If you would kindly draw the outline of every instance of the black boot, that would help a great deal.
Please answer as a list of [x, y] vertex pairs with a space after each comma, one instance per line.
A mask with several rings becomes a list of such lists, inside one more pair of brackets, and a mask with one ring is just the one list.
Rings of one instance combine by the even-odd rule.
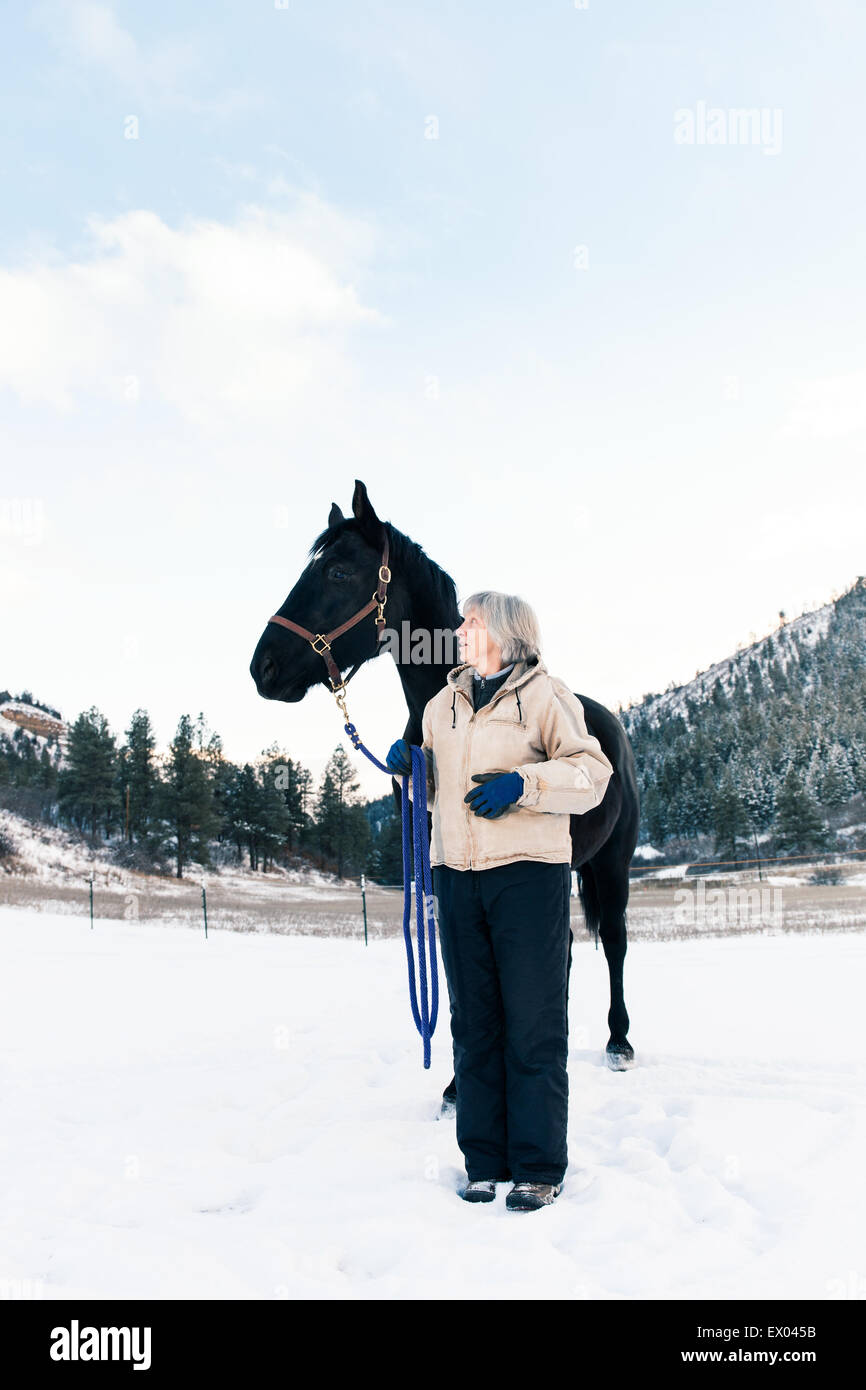
[[472, 1180], [460, 1192], [461, 1197], [467, 1202], [491, 1202], [495, 1200], [496, 1192], [496, 1185], [495, 1180]]
[[548, 1184], [529, 1182], [517, 1182], [506, 1197], [506, 1206], [508, 1210], [521, 1211], [532, 1211], [552, 1203], [562, 1190], [562, 1184]]

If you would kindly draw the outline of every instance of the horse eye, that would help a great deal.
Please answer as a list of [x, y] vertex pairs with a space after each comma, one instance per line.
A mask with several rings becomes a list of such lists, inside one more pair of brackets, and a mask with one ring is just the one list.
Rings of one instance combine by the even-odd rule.
[[349, 572], [337, 566], [333, 566], [328, 572], [328, 578], [340, 581], [345, 580], [351, 577]]

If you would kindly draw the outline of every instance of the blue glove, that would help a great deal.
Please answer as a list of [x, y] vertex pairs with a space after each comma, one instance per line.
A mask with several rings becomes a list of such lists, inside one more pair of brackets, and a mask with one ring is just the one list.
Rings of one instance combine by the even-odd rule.
[[474, 788], [465, 795], [464, 801], [469, 804], [476, 815], [482, 815], [488, 818], [495, 818], [501, 815], [523, 794], [524, 786], [523, 778], [516, 771], [505, 774], [494, 774], [488, 773], [474, 774], [472, 780], [486, 784]]
[[411, 772], [411, 763], [410, 746], [406, 738], [401, 738], [392, 745], [386, 759], [386, 765], [391, 772], [403, 776], [408, 776]]

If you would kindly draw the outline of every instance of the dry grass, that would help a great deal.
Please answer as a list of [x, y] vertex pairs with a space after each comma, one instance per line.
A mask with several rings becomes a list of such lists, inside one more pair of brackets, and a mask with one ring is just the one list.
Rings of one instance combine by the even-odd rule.
[[[744, 903], [743, 890], [762, 888], [756, 875], [733, 878], [716, 875], [703, 879], [703, 904], [697, 879], [633, 882], [628, 909], [628, 935], [633, 939], [657, 940], [814, 930], [863, 930], [866, 926], [866, 884], [813, 884], [772, 875], [762, 902]], [[360, 888], [353, 882], [305, 889], [265, 875], [252, 879], [209, 877], [207, 891], [208, 929], [364, 938]], [[192, 930], [203, 930], [200, 883], [196, 880], [174, 880], [125, 871], [117, 882], [114, 873], [95, 882], [94, 917], [102, 919], [123, 919], [147, 925], [183, 925]], [[89, 917], [89, 890], [87, 881], [58, 883], [9, 873], [0, 875], [0, 904]], [[372, 886], [367, 889], [367, 924], [369, 939], [394, 938], [402, 933], [402, 890]], [[577, 940], [587, 939], [577, 898], [572, 899], [572, 925]], [[723, 918], [709, 895], [720, 887], [726, 895]], [[685, 887], [690, 899], [674, 896]], [[692, 914], [684, 911], [683, 902], [695, 908]]]

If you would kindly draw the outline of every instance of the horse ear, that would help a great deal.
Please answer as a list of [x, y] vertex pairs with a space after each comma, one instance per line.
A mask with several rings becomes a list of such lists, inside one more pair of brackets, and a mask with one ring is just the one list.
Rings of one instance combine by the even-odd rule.
[[328, 520], [328, 527], [331, 528], [335, 526], [340, 522], [344, 520], [344, 516], [338, 504], [333, 501]]
[[365, 485], [362, 481], [356, 479], [352, 505], [353, 514], [363, 535], [374, 545], [381, 546], [384, 536], [384, 528], [382, 523], [369, 500]]

